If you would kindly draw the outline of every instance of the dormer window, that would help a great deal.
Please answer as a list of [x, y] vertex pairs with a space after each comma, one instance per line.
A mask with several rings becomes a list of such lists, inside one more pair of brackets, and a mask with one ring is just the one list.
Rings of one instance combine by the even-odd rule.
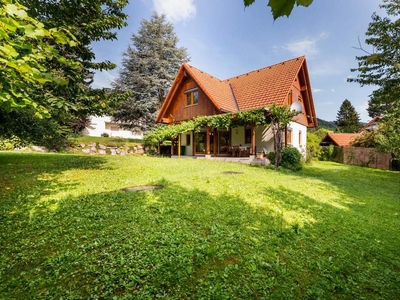
[[185, 90], [186, 98], [186, 106], [188, 106], [198, 104], [198, 88], [186, 91]]

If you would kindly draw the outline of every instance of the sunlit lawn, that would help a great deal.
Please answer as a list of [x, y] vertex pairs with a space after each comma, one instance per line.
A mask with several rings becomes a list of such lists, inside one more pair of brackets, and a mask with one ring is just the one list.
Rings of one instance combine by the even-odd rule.
[[[46, 154], [0, 153], [0, 299], [163, 299], [400, 299], [400, 173], [328, 163], [316, 163], [296, 173], [278, 171], [246, 165], [199, 160], [140, 157], [104, 157]], [[122, 192], [122, 188], [150, 184], [164, 185], [164, 189], [137, 193]]]

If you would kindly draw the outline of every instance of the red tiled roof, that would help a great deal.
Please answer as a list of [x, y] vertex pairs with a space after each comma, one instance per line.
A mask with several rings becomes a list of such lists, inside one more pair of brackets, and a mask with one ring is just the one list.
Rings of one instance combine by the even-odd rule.
[[[275, 103], [280, 106], [284, 104], [295, 80], [298, 74], [302, 74], [303, 79], [310, 90], [306, 60], [304, 56], [296, 58], [224, 80], [221, 80], [198, 69], [186, 63], [181, 66], [169, 92], [160, 110], [157, 120], [159, 123], [171, 102], [178, 86], [183, 77], [186, 72], [196, 83], [220, 112], [235, 112], [267, 107]], [[308, 97], [310, 102], [307, 114], [316, 120], [315, 111], [311, 91]], [[316, 125], [315, 120], [312, 124]], [[303, 65], [303, 72], [301, 70]]]
[[324, 141], [328, 137], [338, 146], [348, 146], [352, 140], [353, 141], [359, 134], [357, 133], [329, 133], [324, 139]]
[[296, 77], [306, 57], [302, 56], [302, 57], [297, 58], [280, 63], [267, 67], [225, 80], [226, 82], [231, 84], [238, 104], [241, 111], [269, 106], [275, 103], [282, 106]]
[[229, 84], [198, 69], [185, 63], [187, 67], [186, 69], [197, 83], [203, 91], [214, 104], [218, 109], [227, 111], [228, 112], [233, 112], [237, 111]]

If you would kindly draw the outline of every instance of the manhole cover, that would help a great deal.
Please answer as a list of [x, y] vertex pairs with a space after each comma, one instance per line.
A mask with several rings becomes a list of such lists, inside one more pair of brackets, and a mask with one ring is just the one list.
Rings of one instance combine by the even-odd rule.
[[148, 191], [161, 189], [164, 187], [160, 185], [146, 185], [144, 186], [135, 186], [122, 189], [122, 191], [129, 192], [133, 192]]
[[228, 171], [226, 171], [221, 173], [225, 174], [243, 174], [243, 172]]

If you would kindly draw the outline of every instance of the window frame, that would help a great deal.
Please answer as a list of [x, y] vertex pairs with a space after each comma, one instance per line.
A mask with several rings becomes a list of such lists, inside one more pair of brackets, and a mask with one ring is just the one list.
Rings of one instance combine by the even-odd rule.
[[[199, 93], [198, 88], [194, 88], [189, 90], [188, 90], [184, 92], [185, 96], [185, 105], [186, 107], [190, 106], [197, 105], [199, 100]], [[187, 100], [191, 99], [190, 100], [190, 101]]]

